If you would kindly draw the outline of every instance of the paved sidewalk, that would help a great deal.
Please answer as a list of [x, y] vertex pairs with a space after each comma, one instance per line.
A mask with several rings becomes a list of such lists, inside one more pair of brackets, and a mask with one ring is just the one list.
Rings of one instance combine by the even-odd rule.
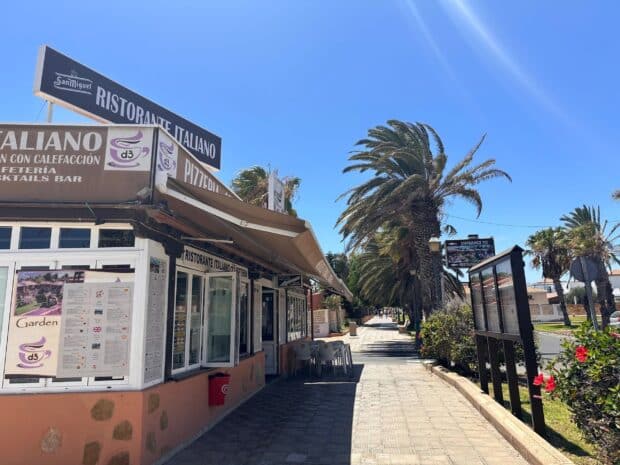
[[[351, 339], [354, 361], [366, 354], [378, 351], [382, 355], [375, 361], [356, 363], [356, 378], [352, 381], [344, 378], [280, 381], [269, 386], [170, 461], [170, 465], [228, 465], [330, 464], [336, 465], [389, 464], [418, 465], [527, 465], [525, 461], [475, 409], [455, 390], [424, 370], [423, 366], [409, 357], [397, 363], [382, 363], [390, 354], [384, 347], [399, 347], [410, 342], [407, 335], [399, 335], [394, 326], [383, 325], [376, 327], [364, 327], [355, 342]], [[369, 324], [388, 323], [374, 319]]]

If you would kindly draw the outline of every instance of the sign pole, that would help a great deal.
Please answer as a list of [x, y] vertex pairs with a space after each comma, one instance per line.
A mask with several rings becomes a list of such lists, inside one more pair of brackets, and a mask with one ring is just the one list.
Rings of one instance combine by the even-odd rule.
[[51, 123], [53, 118], [53, 111], [54, 105], [52, 101], [47, 100], [47, 123]]
[[588, 268], [586, 262], [585, 257], [581, 256], [583, 257], [579, 257], [579, 261], [582, 268], [584, 280], [585, 280], [585, 288], [588, 301], [588, 306], [589, 312], [591, 316], [592, 324], [595, 331], [599, 331], [598, 323], [594, 305], [592, 290], [591, 285], [591, 279], [589, 275]]

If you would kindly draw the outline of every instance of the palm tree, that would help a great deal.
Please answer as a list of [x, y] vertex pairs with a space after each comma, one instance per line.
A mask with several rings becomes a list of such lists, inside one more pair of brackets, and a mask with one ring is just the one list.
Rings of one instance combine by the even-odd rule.
[[534, 268], [542, 268], [542, 273], [543, 277], [552, 280], [559, 300], [565, 326], [571, 326], [571, 322], [567, 310], [564, 293], [560, 279], [569, 270], [571, 261], [571, 254], [568, 247], [567, 234], [562, 228], [548, 228], [537, 231], [527, 239], [526, 245], [528, 249], [526, 253], [532, 257], [531, 263]]
[[[262, 167], [258, 166], [254, 166], [240, 171], [231, 182], [231, 186], [234, 192], [243, 200], [253, 205], [267, 208], [268, 196], [268, 188], [270, 171], [266, 170]], [[283, 177], [284, 186], [285, 206], [287, 213], [293, 216], [297, 216], [297, 212], [293, 207], [293, 201], [294, 201], [301, 183], [301, 179], [297, 177]]]
[[431, 311], [431, 305], [439, 291], [433, 283], [432, 258], [428, 244], [430, 237], [440, 237], [444, 209], [447, 201], [456, 198], [460, 198], [474, 205], [479, 216], [482, 209], [482, 199], [476, 187], [481, 182], [498, 177], [510, 178], [507, 173], [494, 167], [496, 160], [490, 159], [476, 165], [471, 164], [474, 156], [484, 140], [484, 135], [464, 158], [450, 169], [446, 170], [448, 158], [443, 143], [435, 130], [427, 124], [389, 120], [386, 126], [378, 126], [368, 131], [368, 137], [357, 142], [361, 150], [353, 152], [349, 159], [351, 163], [343, 172], [369, 172], [374, 175], [367, 181], [345, 192], [341, 197], [347, 197], [347, 206], [337, 222], [350, 250], [360, 247], [372, 239], [388, 220], [396, 220], [409, 231], [411, 243], [418, 261], [418, 275], [422, 284], [423, 304], [427, 313]]
[[620, 200], [620, 190], [617, 190], [613, 192], [612, 197], [612, 198], [616, 200]]
[[613, 226], [607, 231], [608, 221], [601, 221], [600, 207], [582, 205], [582, 207], [578, 207], [568, 214], [560, 218], [568, 232], [569, 245], [572, 250], [573, 255], [589, 257], [597, 263], [597, 278], [595, 282], [597, 290], [597, 299], [600, 307], [603, 329], [609, 324], [609, 316], [616, 310], [615, 301], [608, 271], [613, 263], [620, 264], [620, 260], [614, 253], [615, 245], [620, 237], [616, 232], [620, 226], [620, 223]]

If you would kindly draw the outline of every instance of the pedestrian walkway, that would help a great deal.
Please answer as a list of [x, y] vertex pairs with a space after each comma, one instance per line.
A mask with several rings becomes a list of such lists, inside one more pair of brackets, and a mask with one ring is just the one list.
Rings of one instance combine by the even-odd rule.
[[396, 326], [376, 317], [360, 330], [358, 337], [347, 337], [352, 346], [356, 375], [352, 381], [341, 378], [280, 381], [270, 385], [170, 461], [169, 465], [263, 465], [308, 464], [358, 465], [367, 464], [440, 465], [526, 465], [525, 461], [475, 409], [454, 389], [428, 373], [419, 361], [414, 360], [409, 347], [406, 357], [393, 357], [398, 362], [385, 362], [390, 358], [389, 347], [403, 347], [411, 342], [407, 335], [398, 334]]

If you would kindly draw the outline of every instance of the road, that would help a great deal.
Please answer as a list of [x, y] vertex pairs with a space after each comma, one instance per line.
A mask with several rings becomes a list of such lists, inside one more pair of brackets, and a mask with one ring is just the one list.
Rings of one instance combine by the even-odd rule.
[[558, 355], [561, 349], [561, 342], [569, 337], [540, 331], [536, 331], [535, 333], [538, 344], [538, 350], [541, 355], [541, 364], [544, 368], [554, 357]]

